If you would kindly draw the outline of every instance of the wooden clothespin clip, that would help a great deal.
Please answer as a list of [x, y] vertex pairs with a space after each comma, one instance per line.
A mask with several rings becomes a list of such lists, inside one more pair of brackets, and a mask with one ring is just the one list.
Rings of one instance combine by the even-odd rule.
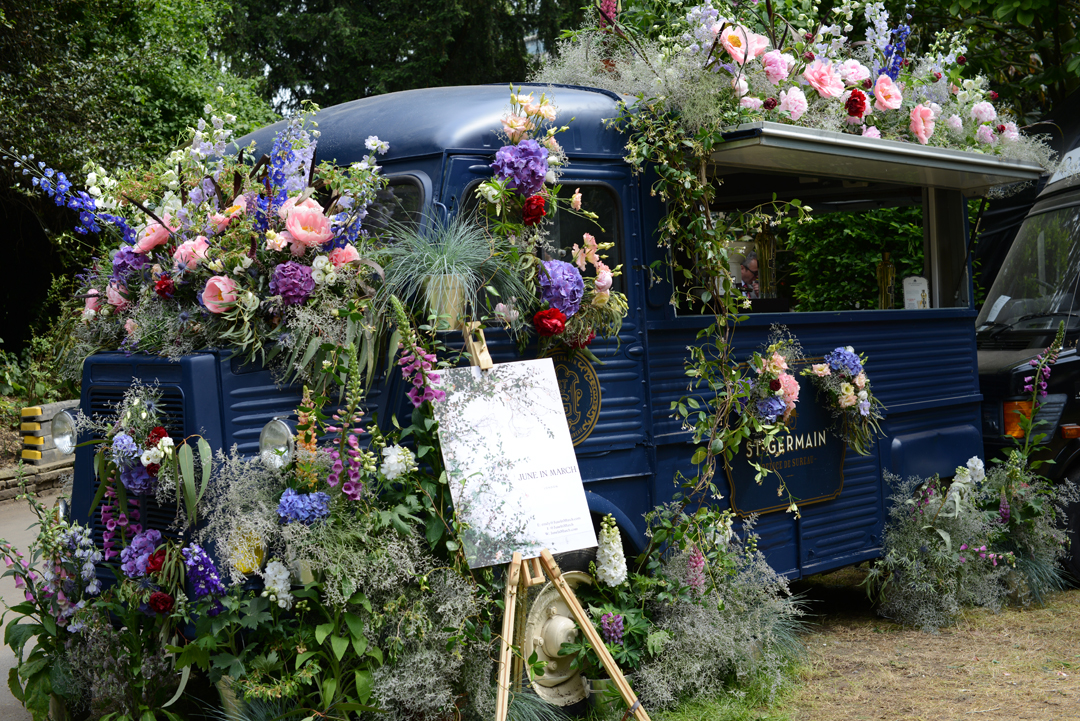
[[482, 370], [490, 370], [494, 364], [489, 353], [483, 331], [479, 322], [468, 322], [463, 328], [464, 342], [473, 364], [477, 366]]

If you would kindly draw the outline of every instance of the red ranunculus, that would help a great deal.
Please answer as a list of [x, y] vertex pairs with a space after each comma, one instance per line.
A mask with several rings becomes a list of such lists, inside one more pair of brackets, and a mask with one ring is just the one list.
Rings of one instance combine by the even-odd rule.
[[169, 594], [159, 591], [155, 591], [149, 598], [148, 603], [149, 607], [157, 613], [162, 614], [171, 612], [174, 606], [174, 600]]
[[523, 211], [523, 221], [526, 226], [534, 225], [546, 216], [545, 204], [545, 200], [542, 195], [538, 194], [530, 197], [526, 200]]
[[765, 100], [763, 104], [763, 109], [767, 111], [775, 109], [779, 103], [775, 98], [771, 97]]
[[160, 464], [150, 464], [145, 466], [146, 470], [151, 477], [157, 478], [160, 471]]
[[165, 560], [166, 553], [166, 549], [163, 547], [156, 550], [149, 558], [147, 562], [147, 571], [151, 573], [159, 572], [162, 568]]
[[866, 96], [860, 89], [853, 89], [849, 98], [845, 103], [845, 107], [850, 117], [862, 118], [866, 110]]
[[173, 279], [167, 276], [163, 276], [155, 282], [155, 291], [160, 298], [168, 299], [173, 297], [175, 290], [175, 285]]
[[567, 318], [558, 308], [550, 308], [548, 309], [539, 311], [534, 317], [534, 325], [537, 331], [540, 336], [549, 337], [561, 334], [565, 329], [565, 325]]
[[168, 432], [162, 426], [157, 426], [152, 429], [148, 435], [147, 440], [147, 447], [150, 448], [156, 447], [159, 442], [164, 438], [168, 436]]
[[770, 382], [770, 390], [775, 392], [780, 390], [782, 386], [781, 382], [777, 379], [775, 379]]

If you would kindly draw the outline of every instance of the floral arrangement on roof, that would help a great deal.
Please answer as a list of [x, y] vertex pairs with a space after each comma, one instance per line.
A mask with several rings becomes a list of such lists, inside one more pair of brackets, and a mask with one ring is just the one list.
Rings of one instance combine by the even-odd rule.
[[869, 379], [864, 369], [865, 356], [856, 354], [851, 346], [836, 348], [824, 357], [824, 362], [803, 370], [800, 374], [810, 377], [822, 395], [836, 422], [835, 433], [860, 455], [868, 455], [871, 451], [874, 440], [882, 433], [879, 424], [885, 406], [873, 395]]
[[[614, 11], [600, 9], [599, 26], [569, 34], [558, 55], [538, 73], [537, 82], [588, 84], [661, 102], [690, 129], [730, 127], [757, 119], [932, 146], [969, 150], [1034, 161], [1049, 168], [1052, 152], [1040, 140], [1023, 136], [1011, 114], [993, 104], [997, 97], [983, 76], [965, 77], [965, 35], [940, 32], [923, 38], [926, 51], [919, 56], [912, 52], [914, 30], [903, 20], [894, 25], [883, 3], [845, 0], [835, 6], [829, 18], [800, 16], [797, 23], [780, 16], [773, 3], [723, 3], [704, 0], [670, 22], [654, 25], [647, 36], [622, 23]], [[850, 38], [856, 13], [861, 9], [867, 25], [865, 40]]]
[[597, 360], [588, 348], [595, 338], [609, 338], [617, 335], [628, 310], [626, 295], [613, 289], [614, 280], [621, 274], [621, 266], [608, 267], [605, 253], [614, 243], [600, 242], [589, 232], [570, 248], [558, 248], [550, 237], [550, 220], [559, 212], [575, 213], [595, 221], [597, 216], [582, 207], [582, 195], [579, 188], [569, 198], [561, 197], [560, 173], [567, 163], [566, 155], [555, 136], [568, 128], [554, 125], [558, 109], [546, 94], [528, 93], [511, 88], [510, 110], [502, 119], [502, 136], [505, 143], [497, 152], [492, 167], [493, 177], [479, 186], [476, 192], [493, 233], [509, 240], [517, 251], [517, 259], [537, 290], [535, 303], [521, 298], [505, 299], [495, 307], [495, 316], [511, 329], [528, 317], [539, 339], [542, 356], [564, 347]]

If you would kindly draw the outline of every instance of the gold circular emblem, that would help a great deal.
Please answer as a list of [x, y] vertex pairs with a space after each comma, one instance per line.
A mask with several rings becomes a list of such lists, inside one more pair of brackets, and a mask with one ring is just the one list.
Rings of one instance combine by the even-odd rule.
[[590, 436], [598, 421], [601, 404], [601, 390], [597, 373], [589, 361], [580, 354], [571, 355], [563, 350], [552, 356], [565, 412], [574, 446], [578, 445]]

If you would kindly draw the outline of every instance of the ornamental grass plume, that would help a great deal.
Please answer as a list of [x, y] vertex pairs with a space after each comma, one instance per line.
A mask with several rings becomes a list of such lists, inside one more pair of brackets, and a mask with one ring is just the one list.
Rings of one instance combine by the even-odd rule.
[[598, 579], [603, 583], [612, 587], [618, 586], [627, 580], [627, 567], [619, 530], [613, 516], [609, 514], [602, 520], [598, 546], [596, 567]]

